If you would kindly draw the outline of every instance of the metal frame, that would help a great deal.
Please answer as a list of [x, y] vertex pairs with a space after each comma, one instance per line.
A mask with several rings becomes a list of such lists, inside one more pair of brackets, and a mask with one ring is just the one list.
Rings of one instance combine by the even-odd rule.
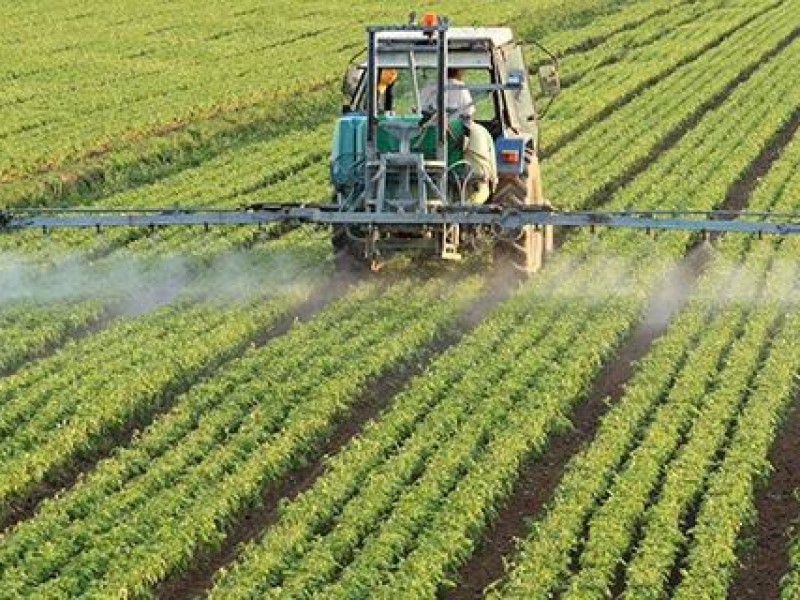
[[[446, 169], [447, 161], [447, 122], [445, 88], [447, 84], [448, 48], [448, 23], [441, 20], [434, 26], [405, 25], [401, 26], [368, 26], [366, 88], [367, 135], [366, 152], [366, 168], [364, 174], [365, 208], [379, 213], [386, 212], [390, 204], [386, 196], [386, 178], [391, 173], [400, 173], [407, 202], [390, 208], [402, 211], [417, 210], [425, 213], [429, 211], [428, 186], [437, 193], [437, 203], [445, 203], [448, 197]], [[380, 34], [395, 32], [419, 32], [431, 38], [431, 51], [436, 53], [437, 72], [436, 161], [426, 161], [420, 153], [412, 152], [409, 143], [410, 131], [398, 131], [400, 142], [399, 152], [377, 152], [378, 122], [378, 96], [379, 56], [383, 50], [383, 45], [392, 44], [392, 39], [381, 39]], [[408, 49], [410, 61], [414, 63], [414, 53], [422, 49], [419, 45], [411, 44]], [[412, 179], [416, 181], [417, 197], [412, 197], [409, 186]], [[430, 170], [435, 165], [440, 165], [435, 180]], [[411, 200], [416, 206], [410, 206]]]
[[118, 210], [86, 209], [13, 209], [0, 211], [0, 231], [38, 228], [45, 231], [61, 228], [150, 227], [175, 226], [222, 226], [255, 225], [274, 223], [330, 225], [391, 226], [474, 226], [491, 228], [499, 233], [517, 230], [529, 225], [581, 228], [603, 227], [712, 233], [723, 232], [780, 235], [800, 234], [800, 213], [773, 213], [738, 211], [654, 210], [600, 211], [555, 211], [536, 206], [505, 210], [482, 206], [455, 206], [429, 213], [372, 213], [357, 211], [341, 211], [335, 206], [310, 203], [263, 205], [235, 210], [193, 209], [136, 209]]

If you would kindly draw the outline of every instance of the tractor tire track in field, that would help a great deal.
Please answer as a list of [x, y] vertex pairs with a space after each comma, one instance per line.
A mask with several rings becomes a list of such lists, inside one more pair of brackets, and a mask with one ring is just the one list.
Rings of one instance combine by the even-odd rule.
[[769, 461], [774, 469], [757, 495], [755, 504], [757, 519], [755, 526], [747, 538], [749, 542], [740, 554], [741, 566], [734, 578], [728, 596], [733, 600], [761, 600], [765, 598], [778, 598], [780, 594], [780, 579], [790, 571], [788, 548], [791, 537], [791, 530], [798, 517], [798, 501], [794, 493], [800, 488], [800, 392], [798, 392], [770, 453]]
[[662, 139], [648, 154], [637, 161], [629, 168], [600, 189], [588, 200], [587, 207], [591, 208], [600, 206], [609, 200], [611, 196], [647, 170], [652, 163], [673, 147], [701, 121], [705, 115], [719, 108], [737, 88], [748, 81], [758, 70], [765, 63], [778, 55], [800, 36], [800, 26], [785, 37], [775, 46], [766, 52], [755, 62], [744, 69], [720, 91], [709, 98], [703, 103], [677, 127], [666, 133]]
[[281, 504], [292, 500], [312, 486], [325, 469], [323, 458], [337, 453], [353, 438], [359, 435], [367, 423], [376, 418], [390, 405], [395, 395], [404, 389], [413, 378], [422, 374], [433, 359], [458, 343], [487, 316], [492, 309], [508, 297], [513, 290], [514, 275], [502, 270], [494, 273], [489, 279], [485, 293], [472, 303], [452, 327], [423, 348], [413, 357], [395, 366], [391, 370], [371, 381], [353, 405], [350, 413], [302, 466], [291, 471], [276, 485], [267, 487], [262, 495], [262, 500], [258, 508], [248, 510], [234, 519], [236, 524], [220, 548], [211, 554], [195, 557], [192, 569], [168, 579], [159, 586], [155, 595], [161, 599], [178, 600], [192, 598], [212, 588], [214, 573], [236, 561], [243, 545], [259, 537], [264, 530], [277, 521]]
[[157, 416], [170, 408], [177, 398], [202, 381], [211, 378], [215, 373], [250, 349], [264, 346], [270, 341], [284, 334], [297, 323], [308, 321], [332, 301], [340, 297], [356, 282], [353, 277], [341, 277], [327, 285], [323, 285], [306, 300], [281, 316], [269, 327], [239, 346], [238, 351], [217, 358], [204, 368], [198, 375], [161, 396], [158, 402], [153, 403], [142, 417], [130, 421], [121, 429], [107, 436], [99, 445], [88, 452], [80, 453], [72, 459], [69, 466], [60, 469], [50, 475], [30, 493], [11, 502], [7, 517], [0, 519], [0, 532], [7, 530], [21, 521], [33, 516], [39, 504], [45, 499], [53, 496], [61, 490], [71, 488], [79, 478], [87, 476], [100, 461], [110, 456], [117, 447], [128, 445], [137, 432], [147, 427]]
[[641, 321], [631, 332], [611, 360], [606, 363], [596, 378], [585, 400], [578, 405], [572, 417], [572, 428], [562, 433], [556, 433], [542, 456], [524, 461], [514, 490], [494, 519], [477, 551], [460, 569], [456, 577], [457, 586], [444, 595], [450, 600], [461, 600], [483, 597], [483, 591], [504, 576], [506, 567], [504, 559], [514, 554], [517, 541], [527, 536], [530, 522], [542, 511], [553, 494], [570, 459], [592, 440], [604, 414], [623, 394], [625, 385], [633, 374], [637, 361], [647, 354], [653, 342], [665, 332], [671, 320], [687, 303], [697, 280], [703, 272], [709, 258], [704, 252], [693, 252], [676, 268], [675, 273], [652, 297]]
[[[593, 117], [547, 145], [542, 154], [542, 159], [554, 154], [594, 127], [597, 123], [606, 119], [622, 107], [630, 103], [647, 90], [675, 73], [688, 64], [698, 61], [707, 53], [720, 45], [740, 30], [769, 12], [774, 10], [783, 4], [785, 0], [778, 0], [740, 22], [711, 41], [695, 52], [688, 55], [670, 67], [649, 78], [624, 94], [612, 103], [607, 105]], [[764, 55], [761, 60], [767, 60], [770, 56]]]

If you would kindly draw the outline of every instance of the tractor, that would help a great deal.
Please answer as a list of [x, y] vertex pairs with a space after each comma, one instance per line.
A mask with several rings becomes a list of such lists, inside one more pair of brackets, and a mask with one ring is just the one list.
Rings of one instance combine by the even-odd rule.
[[[330, 168], [334, 197], [332, 203], [293, 197], [278, 203], [253, 203], [236, 208], [54, 208], [26, 207], [0, 208], [0, 233], [26, 229], [89, 228], [122, 227], [133, 228], [237, 226], [280, 226], [279, 230], [308, 225], [330, 229], [336, 265], [347, 270], [378, 269], [394, 252], [459, 260], [467, 253], [490, 248], [495, 262], [509, 265], [526, 274], [538, 272], [553, 249], [553, 228], [585, 228], [610, 227], [644, 230], [690, 231], [705, 235], [724, 232], [779, 235], [800, 235], [800, 214], [648, 209], [562, 211], [550, 205], [543, 193], [538, 157], [537, 113], [523, 45], [507, 27], [450, 27], [447, 19], [427, 12], [418, 23], [413, 15], [408, 24], [367, 27], [367, 47], [350, 61], [343, 79], [344, 103], [334, 128]], [[536, 69], [540, 96], [553, 98], [561, 91], [557, 59], [542, 46], [535, 44], [550, 57]]]
[[[550, 208], [543, 191], [537, 154], [538, 142], [537, 114], [523, 44], [508, 27], [450, 27], [447, 19], [428, 13], [417, 23], [398, 25], [367, 27], [367, 48], [350, 62], [343, 78], [343, 113], [335, 125], [330, 169], [336, 206], [349, 213], [423, 215], [478, 205], [506, 210], [524, 207]], [[465, 253], [491, 245], [495, 261], [509, 262], [524, 273], [536, 273], [553, 247], [552, 226], [526, 225], [499, 235], [489, 227], [452, 222], [439, 225], [344, 225], [332, 227], [332, 242], [337, 265], [344, 269], [377, 269], [390, 254], [401, 252], [459, 260]], [[561, 90], [556, 60], [539, 68], [538, 75], [542, 95], [554, 97]]]

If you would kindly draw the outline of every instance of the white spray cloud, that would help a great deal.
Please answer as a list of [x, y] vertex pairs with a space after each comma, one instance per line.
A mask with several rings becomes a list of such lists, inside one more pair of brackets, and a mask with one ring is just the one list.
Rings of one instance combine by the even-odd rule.
[[307, 265], [287, 251], [266, 254], [239, 251], [223, 254], [206, 264], [179, 254], [154, 257], [118, 252], [95, 262], [88, 262], [78, 255], [63, 258], [55, 265], [38, 265], [20, 254], [0, 253], [0, 304], [27, 302], [42, 303], [69, 303], [92, 299], [105, 301], [118, 312], [124, 314], [140, 314], [183, 297], [197, 301], [229, 303], [264, 296], [286, 293], [311, 284], [311, 274]]

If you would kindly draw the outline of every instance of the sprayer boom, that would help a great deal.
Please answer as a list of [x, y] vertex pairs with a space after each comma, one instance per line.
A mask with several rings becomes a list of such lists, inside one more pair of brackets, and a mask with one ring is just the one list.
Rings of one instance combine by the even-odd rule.
[[786, 235], [800, 233], [800, 213], [768, 213], [737, 211], [638, 210], [612, 211], [558, 211], [539, 206], [532, 206], [510, 209], [470, 205], [449, 207], [425, 213], [391, 213], [349, 212], [332, 205], [300, 204], [260, 204], [236, 210], [196, 209], [134, 209], [114, 210], [92, 209], [15, 209], [0, 211], [0, 231], [36, 228], [45, 231], [61, 228], [92, 228], [119, 227], [150, 228], [170, 226], [210, 226], [262, 225], [280, 223], [296, 226], [307, 224], [316, 225], [379, 227], [384, 226], [425, 227], [451, 225], [471, 226], [489, 229], [499, 236], [510, 235], [526, 226], [547, 226], [577, 228], [609, 227], [634, 229], [687, 231], [708, 233], [727, 232], [754, 234]]

